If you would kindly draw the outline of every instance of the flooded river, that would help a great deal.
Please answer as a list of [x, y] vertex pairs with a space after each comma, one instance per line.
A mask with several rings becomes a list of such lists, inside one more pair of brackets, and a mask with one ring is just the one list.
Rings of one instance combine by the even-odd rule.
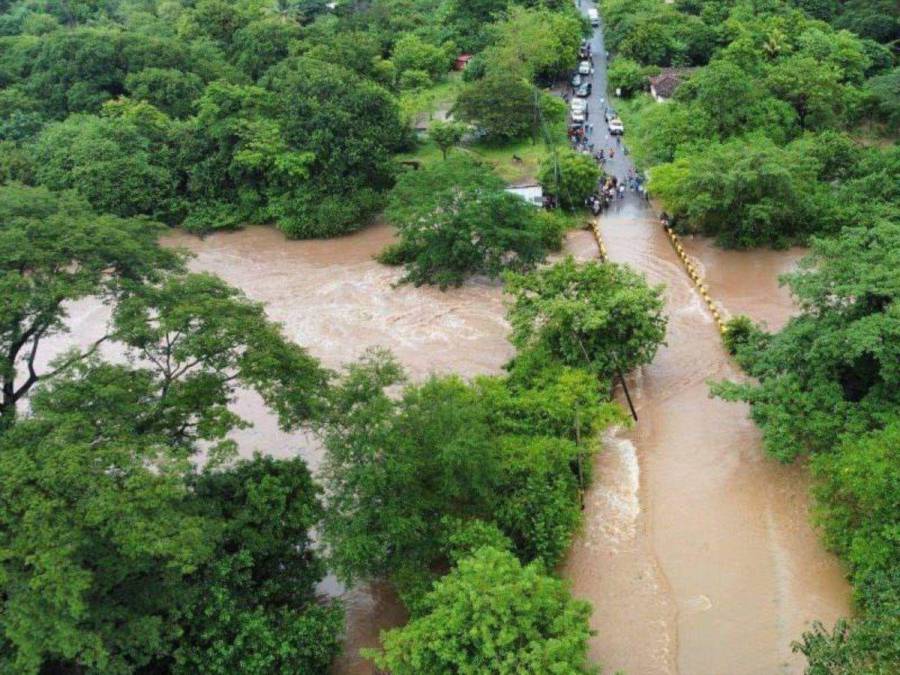
[[[640, 420], [633, 430], [609, 435], [598, 458], [597, 481], [589, 496], [585, 527], [563, 570], [577, 594], [594, 604], [592, 655], [610, 673], [622, 668], [631, 675], [664, 673], [733, 675], [801, 671], [788, 646], [813, 617], [829, 621], [847, 611], [848, 590], [835, 559], [823, 551], [808, 523], [805, 473], [799, 467], [783, 467], [762, 456], [758, 433], [742, 406], [709, 399], [706, 380], [740, 376], [722, 349], [715, 327], [663, 234], [641, 202], [628, 200], [601, 220], [611, 259], [633, 265], [655, 283], [667, 284], [668, 342], [653, 363], [634, 375], [631, 382]], [[334, 369], [375, 345], [391, 348], [416, 380], [435, 373], [496, 374], [511, 355], [500, 289], [496, 283], [476, 282], [445, 293], [429, 288], [393, 287], [401, 273], [371, 259], [392, 236], [389, 227], [375, 226], [349, 237], [326, 241], [290, 242], [274, 229], [261, 227], [197, 238], [174, 232], [165, 242], [194, 252], [193, 269], [214, 272], [265, 305], [270, 317], [283, 323], [287, 334]], [[683, 241], [704, 271], [712, 294], [728, 311], [746, 313], [777, 328], [792, 312], [791, 300], [775, 279], [795, 264], [800, 252], [723, 252], [704, 242]], [[342, 593], [348, 609], [348, 645], [336, 673], [371, 673], [370, 666], [357, 657], [359, 647], [376, 645], [379, 629], [404, 621], [404, 614], [389, 590], [376, 585]], [[239, 399], [237, 409], [255, 426], [238, 434], [242, 455], [258, 450], [282, 456], [302, 455], [315, 471], [322, 455], [318, 446], [304, 434], [283, 434], [254, 394]], [[87, 300], [71, 307], [72, 338], [84, 345], [102, 332], [108, 313]], [[569, 235], [567, 250], [583, 260], [597, 256], [592, 235], [581, 231]], [[339, 595], [344, 590], [329, 578], [324, 590]]]
[[[829, 621], [847, 611], [847, 587], [835, 559], [823, 551], [808, 523], [805, 473], [800, 467], [783, 467], [763, 456], [758, 433], [743, 406], [709, 399], [706, 380], [741, 376], [723, 350], [714, 325], [663, 234], [641, 202], [628, 200], [601, 221], [611, 259], [628, 263], [667, 287], [668, 343], [653, 363], [631, 378], [640, 421], [633, 431], [609, 436], [598, 462], [598, 481], [590, 496], [584, 535], [577, 540], [564, 571], [579, 596], [593, 601], [596, 633], [591, 654], [611, 672], [621, 668], [631, 674], [680, 673], [686, 675], [800, 672], [801, 664], [788, 647], [813, 617]], [[168, 239], [195, 252], [194, 268], [215, 272], [266, 305], [271, 317], [283, 323], [288, 334], [333, 368], [349, 361], [371, 345], [389, 346], [417, 380], [432, 372], [457, 372], [467, 376], [498, 371], [511, 354], [499, 286], [477, 282], [445, 293], [429, 288], [393, 287], [400, 273], [371, 259], [390, 238], [390, 229], [378, 225], [356, 235], [332, 241], [288, 242], [272, 228], [256, 228], [198, 239], [181, 235]], [[706, 276], [712, 294], [730, 312], [748, 314], [776, 329], [789, 317], [793, 305], [776, 278], [794, 265], [801, 251], [724, 252], [701, 240], [683, 242]], [[354, 653], [362, 646], [374, 644], [380, 628], [402, 621], [403, 615], [389, 592], [380, 587], [358, 589], [346, 595], [350, 636], [338, 673], [372, 672]], [[253, 397], [244, 397], [241, 411], [256, 423], [242, 440], [242, 448], [289, 454], [299, 451], [316, 467], [320, 451], [306, 438], [282, 434]], [[587, 232], [573, 232], [566, 248], [582, 260], [596, 256], [595, 242]]]
[[[784, 467], [762, 455], [759, 432], [747, 416], [747, 406], [709, 399], [707, 381], [742, 376], [722, 347], [717, 329], [662, 230], [643, 202], [631, 197], [615, 206], [601, 221], [601, 230], [611, 259], [643, 270], [651, 283], [665, 283], [669, 321], [667, 343], [653, 363], [631, 376], [630, 384], [640, 420], [632, 431], [609, 434], [598, 462], [598, 480], [589, 495], [585, 529], [572, 551], [563, 573], [572, 580], [575, 594], [594, 603], [592, 656], [610, 672], [620, 669], [633, 674], [740, 675], [802, 672], [802, 658], [792, 654], [789, 645], [815, 617], [828, 623], [848, 612], [848, 587], [836, 559], [824, 551], [808, 521], [806, 472], [801, 466]], [[682, 242], [706, 277], [711, 295], [730, 313], [745, 313], [775, 329], [783, 325], [793, 310], [789, 294], [776, 283], [778, 275], [793, 268], [803, 251], [720, 251], [707, 242], [686, 239]]]

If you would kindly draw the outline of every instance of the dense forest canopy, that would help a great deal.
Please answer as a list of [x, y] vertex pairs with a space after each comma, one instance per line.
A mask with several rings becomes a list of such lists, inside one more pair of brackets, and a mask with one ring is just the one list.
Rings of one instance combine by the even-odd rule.
[[[895, 145], [883, 142], [897, 132], [899, 75], [887, 35], [881, 44], [867, 34], [852, 33], [837, 18], [831, 26], [800, 2], [798, 9], [785, 2], [722, 2], [718, 0], [686, 0], [672, 5], [649, 1], [604, 0], [608, 40], [615, 52], [610, 72], [611, 83], [635, 100], [622, 109], [633, 131], [632, 150], [651, 175], [651, 188], [680, 229], [714, 235], [721, 244], [738, 248], [804, 242], [812, 234], [837, 234], [845, 224], [873, 224], [881, 218], [897, 218], [896, 174], [899, 163]], [[672, 100], [661, 106], [641, 94], [661, 68], [675, 68], [681, 81]], [[854, 3], [846, 3], [840, 16], [845, 20], [863, 10]], [[897, 17], [897, 11], [886, 13], [885, 22]]]
[[[343, 610], [317, 591], [328, 570], [347, 583], [387, 579], [398, 591], [411, 618], [366, 656], [391, 672], [478, 672], [490, 658], [514, 671], [588, 672], [589, 607], [575, 600], [554, 572], [582, 521], [581, 505], [598, 433], [627, 419], [609, 394], [613, 376], [651, 362], [665, 338], [662, 291], [625, 266], [566, 260], [543, 264], [602, 174], [591, 157], [554, 150], [565, 133], [565, 105], [547, 89], [569, 75], [589, 26], [569, 0], [0, 0], [0, 671], [21, 673], [326, 673], [342, 647]], [[897, 152], [900, 13], [892, 0], [602, 0], [617, 105], [629, 128], [627, 144], [676, 227], [737, 247], [811, 243], [811, 256], [787, 281], [800, 313], [775, 334], [741, 316], [730, 322], [725, 341], [753, 381], [713, 385], [718, 396], [748, 402], [769, 452], [783, 462], [810, 457], [817, 523], [852, 575], [858, 616], [831, 629], [817, 624], [797, 642], [814, 675], [887, 675], [900, 660], [900, 485], [898, 449], [900, 330]], [[391, 354], [374, 350], [335, 373], [286, 337], [261, 306], [213, 275], [191, 273], [183, 255], [158, 244], [166, 225], [201, 233], [265, 222], [296, 238], [337, 236], [359, 228], [383, 212], [399, 235], [380, 260], [406, 265], [405, 281], [451, 286], [475, 274], [504, 278], [516, 355], [501, 375], [471, 380], [441, 375], [413, 383]], [[255, 391], [283, 427], [317, 433], [326, 455], [316, 478], [301, 459], [238, 458], [231, 433], [248, 425], [231, 405], [246, 388]], [[65, 333], [71, 302], [99, 298], [112, 313], [106, 334], [39, 367], [49, 339]], [[543, 213], [508, 193], [491, 149], [528, 148], [534, 175], [564, 209]], [[664, 105], [647, 97], [648, 77], [674, 67], [684, 81]], [[448, 75], [462, 53], [472, 57], [462, 74]], [[449, 120], [431, 119], [439, 99]]]
[[[362, 5], [311, 0], [39, 3], [28, 0], [7, 4], [0, 22], [0, 178], [80, 192], [95, 209], [123, 216], [144, 215], [201, 232], [253, 222], [274, 223], [291, 237], [334, 236], [363, 226], [383, 206], [398, 169], [391, 156], [413, 146], [408, 117], [400, 108], [399, 97], [443, 80], [460, 50], [485, 50], [485, 62], [524, 92], [528, 129], [533, 79], [548, 82], [567, 69], [577, 53], [581, 21], [569, 3], [525, 2], [506, 13], [508, 2], [407, 1], [383, 0]], [[474, 107], [468, 118], [477, 121], [487, 112]], [[528, 59], [522, 59], [521, 45], [528, 44]]]

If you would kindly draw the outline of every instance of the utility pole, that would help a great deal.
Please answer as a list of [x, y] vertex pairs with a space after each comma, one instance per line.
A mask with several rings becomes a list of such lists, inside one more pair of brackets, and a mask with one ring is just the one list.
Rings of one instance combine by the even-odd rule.
[[623, 374], [614, 356], [613, 357], [614, 365], [621, 384], [623, 388], [633, 419], [637, 422], [638, 418]]

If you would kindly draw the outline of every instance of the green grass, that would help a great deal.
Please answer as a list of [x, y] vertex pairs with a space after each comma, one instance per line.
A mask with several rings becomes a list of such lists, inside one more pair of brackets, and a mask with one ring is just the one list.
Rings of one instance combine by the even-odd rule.
[[[477, 143], [460, 146], [450, 151], [469, 153], [490, 164], [501, 178], [509, 184], [523, 184], [536, 182], [541, 161], [551, 152], [543, 139], [534, 145], [529, 138], [519, 141], [502, 145]], [[402, 110], [412, 121], [424, 115], [432, 116], [437, 110], [447, 110], [451, 107], [463, 85], [461, 73], [451, 73], [446, 79], [423, 91], [403, 93], [399, 102]], [[414, 152], [401, 154], [396, 158], [400, 161], [418, 161], [424, 165], [443, 160], [440, 151], [431, 141], [424, 138]], [[566, 147], [565, 123], [561, 123], [548, 130], [551, 147]], [[513, 160], [515, 154], [521, 161]]]
[[[468, 153], [488, 163], [503, 180], [510, 184], [523, 184], [536, 182], [541, 161], [549, 155], [552, 147], [561, 148], [565, 147], [565, 127], [561, 125], [556, 129], [551, 131], [551, 147], [541, 141], [533, 143], [528, 139], [502, 145], [475, 143], [453, 148], [450, 153]], [[424, 165], [443, 160], [440, 151], [435, 144], [428, 140], [423, 140], [415, 151], [398, 156], [398, 161], [411, 160], [420, 162]], [[514, 160], [513, 156], [519, 157], [521, 161]]]
[[450, 73], [446, 78], [427, 89], [414, 92], [405, 92], [400, 97], [400, 106], [403, 114], [412, 119], [425, 114], [430, 116], [439, 110], [445, 110], [452, 106], [463, 84], [460, 73]]

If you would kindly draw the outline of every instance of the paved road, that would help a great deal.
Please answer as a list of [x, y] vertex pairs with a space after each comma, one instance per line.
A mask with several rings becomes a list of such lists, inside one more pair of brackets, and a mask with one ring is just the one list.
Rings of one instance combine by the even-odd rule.
[[[589, 101], [590, 121], [594, 126], [590, 140], [595, 144], [595, 151], [603, 148], [608, 158], [610, 148], [615, 149], [615, 157], [605, 161], [604, 169], [607, 174], [615, 176], [621, 181], [627, 178], [629, 171], [634, 168], [634, 164], [624, 151], [627, 146], [627, 129], [620, 146], [616, 141], [616, 137], [609, 134], [604, 113], [610, 101], [607, 73], [608, 62], [605, 53], [606, 49], [603, 35], [601, 18], [601, 27], [594, 29], [591, 39], [591, 43], [594, 60], [593, 89]], [[643, 201], [636, 195], [629, 192], [624, 200], [616, 200], [613, 210], [620, 208], [626, 203]], [[581, 0], [580, 11], [586, 15], [588, 9], [595, 8], [596, 4], [587, 0]], [[651, 216], [648, 209], [647, 217]]]

